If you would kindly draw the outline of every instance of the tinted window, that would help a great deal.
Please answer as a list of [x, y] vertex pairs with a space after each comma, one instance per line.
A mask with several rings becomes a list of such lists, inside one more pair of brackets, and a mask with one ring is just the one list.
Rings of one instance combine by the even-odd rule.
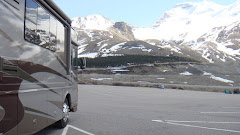
[[49, 49], [53, 51], [56, 51], [57, 37], [56, 38], [57, 34], [56, 36], [57, 32], [57, 21], [54, 17], [50, 15], [50, 28], [49, 26], [50, 30], [50, 34], [49, 32], [50, 38], [50, 44], [52, 44], [48, 47], [51, 47]]
[[66, 63], [65, 50], [65, 44], [64, 46], [65, 42], [64, 44], [65, 40], [65, 34], [64, 30], [65, 32], [65, 28], [58, 20], [57, 23], [57, 35], [56, 33], [57, 40], [56, 53], [60, 56], [62, 60]]
[[30, 42], [36, 44], [38, 44], [39, 45], [41, 41], [40, 42], [40, 37], [37, 33], [37, 12], [38, 6], [35, 2], [31, 0], [27, 0], [26, 5], [26, 11], [25, 28], [25, 39]]
[[40, 37], [40, 41], [41, 41], [39, 45], [45, 48], [49, 49], [50, 41], [50, 34], [49, 36], [50, 28], [49, 30], [50, 24], [50, 16], [48, 12], [47, 12], [39, 6], [38, 7], [37, 22], [37, 33]]
[[71, 54], [72, 65], [73, 69], [77, 69], [77, 47], [74, 45], [72, 45], [72, 56]]
[[25, 28], [25, 40], [40, 46], [57, 53], [64, 62], [66, 63], [65, 46], [65, 28], [62, 23], [61, 23], [54, 17], [48, 12], [40, 6], [33, 0], [27, 0], [26, 3], [26, 7]]

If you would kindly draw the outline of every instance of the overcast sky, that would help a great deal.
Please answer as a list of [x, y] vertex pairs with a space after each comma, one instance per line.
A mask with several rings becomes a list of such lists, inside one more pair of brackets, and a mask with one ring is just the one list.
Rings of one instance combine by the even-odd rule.
[[[180, 3], [187, 2], [200, 2], [204, 0], [116, 0], [62, 0], [54, 0], [57, 5], [71, 18], [76, 17], [85, 17], [89, 15], [98, 14], [102, 15], [116, 22], [119, 21], [123, 21], [131, 25], [139, 26], [142, 27], [146, 27], [151, 25], [155, 23], [165, 11], [172, 9], [175, 5]], [[214, 2], [221, 5], [228, 5], [233, 4], [233, 3], [238, 0], [208, 0]]]

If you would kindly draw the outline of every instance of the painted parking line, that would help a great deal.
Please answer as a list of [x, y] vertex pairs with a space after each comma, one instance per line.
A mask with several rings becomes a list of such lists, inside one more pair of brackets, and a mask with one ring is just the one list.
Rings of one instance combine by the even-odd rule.
[[201, 123], [214, 124], [240, 124], [240, 122], [221, 122], [207, 121], [183, 121], [169, 120], [164, 120], [167, 122], [181, 123]]
[[78, 131], [87, 135], [96, 135], [91, 133], [76, 127], [71, 125], [67, 125], [64, 129], [62, 133], [62, 135], [67, 135], [68, 129], [71, 128]]
[[240, 107], [222, 107], [225, 109], [240, 109]]
[[[152, 120], [152, 122], [164, 123], [165, 124], [175, 125], [187, 127], [199, 128], [204, 129], [212, 130], [221, 131], [235, 133], [240, 133], [240, 131], [236, 130], [223, 129], [217, 128], [212, 128], [200, 126], [191, 125], [187, 124], [180, 124], [183, 122], [190, 122], [195, 123], [193, 122], [197, 123], [201, 122], [205, 122], [207, 121], [178, 121], [174, 120], [176, 121], [172, 120]], [[233, 122], [235, 123], [234, 124], [240, 124], [240, 122], [238, 123]], [[206, 122], [208, 123], [210, 123], [210, 122]], [[232, 125], [234, 123], [231, 123]], [[219, 122], [222, 123], [224, 122]], [[230, 122], [228, 123], [230, 124]]]
[[240, 114], [240, 112], [201, 112], [199, 113], [206, 114]]

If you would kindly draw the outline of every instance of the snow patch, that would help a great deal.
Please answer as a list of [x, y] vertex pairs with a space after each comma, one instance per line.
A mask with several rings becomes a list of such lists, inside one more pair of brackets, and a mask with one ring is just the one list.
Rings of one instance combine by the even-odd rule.
[[204, 71], [203, 76], [211, 76], [212, 74]]
[[131, 70], [126, 69], [114, 69], [116, 70], [112, 70], [112, 72], [127, 72]]
[[115, 52], [121, 48], [122, 48], [123, 45], [127, 43], [128, 42], [123, 42], [118, 44], [117, 44], [113, 46], [109, 49], [111, 52]]
[[210, 78], [214, 79], [215, 80], [220, 81], [226, 83], [234, 83], [234, 81], [226, 79], [219, 77], [217, 77], [213, 75], [212, 74]]
[[85, 48], [89, 45], [87, 44], [83, 44], [85, 45], [80, 45], [78, 48], [78, 52], [79, 54], [85, 51], [86, 49]]
[[181, 75], [188, 76], [193, 75], [193, 74], [187, 71], [184, 72], [179, 74]]
[[145, 49], [147, 48], [143, 45], [137, 45], [139, 46], [134, 47], [136, 46], [131, 46], [133, 47], [129, 48], [129, 50], [134, 49], [140, 49], [144, 52], [151, 52], [153, 50], [151, 49]]
[[112, 80], [114, 78], [89, 78], [92, 80], [100, 81], [105, 80]]
[[206, 76], [210, 76], [210, 78], [211, 78], [218, 81], [226, 83], [234, 83], [234, 81], [226, 79], [219, 77], [216, 76], [211, 73], [205, 72], [205, 70], [203, 75]]
[[156, 78], [159, 80], [165, 80], [167, 78]]
[[93, 53], [89, 53], [81, 54], [78, 55], [79, 58], [95, 58], [100, 55], [98, 54], [100, 53], [94, 52]]
[[104, 53], [106, 54], [102, 54], [101, 58], [102, 57], [115, 56], [124, 56], [124, 54], [113, 54], [109, 53], [111, 54]]

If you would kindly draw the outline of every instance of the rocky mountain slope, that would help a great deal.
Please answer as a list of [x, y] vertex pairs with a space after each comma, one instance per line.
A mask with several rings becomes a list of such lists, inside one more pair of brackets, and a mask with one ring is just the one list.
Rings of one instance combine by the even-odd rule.
[[240, 38], [240, 20], [239, 22], [240, 14], [240, 0], [236, 1], [234, 4], [227, 6], [222, 6], [206, 0], [202, 2], [191, 2], [178, 4], [173, 9], [166, 11], [160, 19], [156, 23], [149, 27], [143, 28], [128, 25], [124, 22], [115, 22], [100, 15], [93, 15], [81, 18], [82, 17], [73, 18], [72, 26], [75, 28], [78, 33], [78, 40], [81, 45], [79, 48], [79, 57], [91, 57], [93, 58], [99, 56], [103, 57], [110, 56], [119, 56], [127, 54], [156, 55], [154, 56], [169, 56], [171, 55], [183, 57], [191, 57], [203, 62], [210, 63], [218, 62], [235, 61], [240, 59], [240, 52], [239, 48]]

